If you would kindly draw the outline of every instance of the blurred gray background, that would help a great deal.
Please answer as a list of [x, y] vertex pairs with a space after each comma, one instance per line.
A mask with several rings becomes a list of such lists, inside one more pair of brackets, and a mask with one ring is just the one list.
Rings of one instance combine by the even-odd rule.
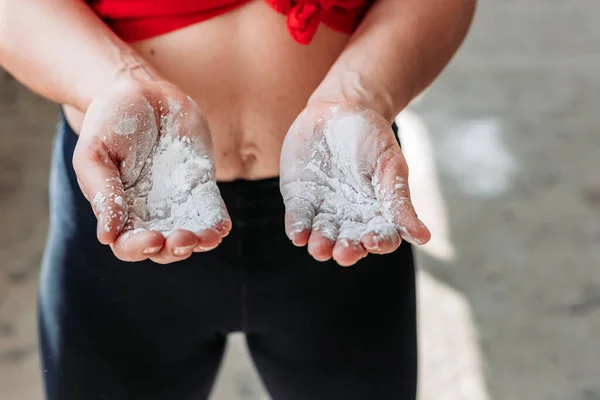
[[[597, 0], [481, 0], [473, 27], [465, 45], [439, 80], [398, 119], [405, 151], [411, 167], [411, 182], [420, 214], [431, 226], [436, 239], [419, 253], [420, 396], [422, 400], [572, 400], [600, 400], [600, 118], [600, 5]], [[47, 226], [47, 180], [50, 148], [58, 107], [33, 95], [0, 69], [0, 400], [30, 400], [42, 398], [36, 334], [36, 287]], [[258, 400], [268, 399], [248, 358], [242, 334], [231, 335], [226, 358], [212, 400]]]

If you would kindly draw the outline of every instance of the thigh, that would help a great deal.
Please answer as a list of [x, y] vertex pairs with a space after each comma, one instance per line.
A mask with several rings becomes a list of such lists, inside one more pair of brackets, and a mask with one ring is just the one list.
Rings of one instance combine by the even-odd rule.
[[351, 268], [341, 268], [333, 262], [320, 263], [313, 260], [304, 249], [296, 248], [276, 232], [284, 230], [272, 228], [270, 240], [255, 244], [254, 262], [248, 266], [247, 312], [248, 328], [248, 342], [252, 355], [269, 391], [275, 400], [302, 399], [414, 399], [416, 395], [416, 378], [417, 362], [415, 276], [411, 246], [405, 243], [393, 254], [382, 256], [370, 255]]
[[170, 266], [162, 266], [149, 262], [125, 263], [116, 259], [108, 247], [100, 245], [95, 238], [95, 219], [88, 204], [79, 191], [70, 163], [75, 139], [69, 132], [60, 131], [56, 141], [51, 174], [51, 227], [41, 275], [39, 305], [40, 337], [47, 398], [51, 400], [90, 399], [132, 400], [139, 399], [198, 399], [207, 397], [222, 356], [226, 332], [232, 330], [239, 304], [239, 290], [236, 275], [225, 248], [211, 253], [196, 255], [186, 261]]
[[[49, 400], [92, 399], [130, 400], [137, 399], [198, 399], [207, 398], [224, 350], [226, 328], [214, 313], [214, 306], [209, 311], [179, 293], [188, 289], [171, 278], [164, 277], [163, 285], [141, 274], [153, 275], [153, 271], [136, 271], [137, 279], [131, 272], [122, 274], [98, 272], [103, 271], [107, 264], [98, 265], [101, 261], [85, 262], [64, 254], [57, 256], [57, 248], [52, 248], [52, 261], [44, 265], [44, 276], [40, 295], [39, 320], [42, 362], [47, 396]], [[86, 269], [86, 273], [72, 273], [79, 269]], [[126, 265], [118, 265], [119, 269], [131, 267]]]

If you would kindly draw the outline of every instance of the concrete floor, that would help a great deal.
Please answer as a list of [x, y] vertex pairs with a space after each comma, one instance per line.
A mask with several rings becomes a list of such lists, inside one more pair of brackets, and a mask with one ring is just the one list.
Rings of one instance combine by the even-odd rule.
[[[597, 0], [560, 1], [554, 0], [482, 0], [470, 37], [443, 76], [399, 120], [412, 174], [411, 179], [421, 216], [432, 225], [436, 240], [420, 254], [419, 294], [421, 371], [419, 396], [424, 400], [600, 400], [600, 176], [600, 33]], [[50, 143], [57, 107], [32, 95], [0, 70], [0, 272], [0, 400], [32, 400], [41, 398], [35, 322], [36, 281], [47, 227], [47, 179]], [[221, 376], [216, 383], [213, 400], [260, 400], [268, 398], [251, 367], [241, 334], [232, 336]]]

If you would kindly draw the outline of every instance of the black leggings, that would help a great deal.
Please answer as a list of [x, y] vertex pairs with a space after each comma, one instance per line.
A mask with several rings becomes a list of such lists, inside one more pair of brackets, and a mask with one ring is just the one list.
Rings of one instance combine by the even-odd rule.
[[125, 263], [115, 258], [109, 247], [99, 244], [95, 236], [95, 218], [77, 183], [71, 161], [77, 137], [63, 120], [60, 124], [54, 147], [50, 189], [51, 221], [40, 286], [40, 330], [43, 366], [47, 398], [51, 400], [186, 400], [207, 398], [222, 357], [227, 332], [245, 331], [252, 356], [273, 400], [397, 399], [411, 400], [416, 398], [416, 336], [415, 277], [411, 247], [405, 243], [393, 254], [382, 256], [370, 255], [351, 268], [341, 268], [332, 261], [321, 263], [312, 259], [304, 248], [295, 248], [284, 234], [284, 208], [276, 179], [219, 183], [220, 190], [233, 220], [233, 230], [218, 248], [172, 265], [159, 265], [151, 262]]

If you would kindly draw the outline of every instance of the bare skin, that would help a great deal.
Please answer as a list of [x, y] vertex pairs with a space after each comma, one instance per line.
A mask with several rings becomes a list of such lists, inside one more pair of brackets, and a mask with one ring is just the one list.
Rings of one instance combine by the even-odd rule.
[[[349, 36], [325, 28], [320, 30], [310, 46], [300, 46], [290, 38], [285, 25], [285, 17], [277, 13], [262, 1], [257, 1], [210, 20], [157, 37], [130, 44], [164, 80], [179, 86], [180, 90], [194, 99], [205, 115], [210, 125], [215, 154], [218, 181], [230, 181], [236, 179], [258, 179], [278, 176], [280, 150], [288, 129], [346, 45]], [[70, 107], [66, 113], [74, 129], [79, 133], [84, 113]]]
[[[188, 258], [193, 252], [207, 251], [216, 247], [231, 228], [231, 223], [222, 200], [220, 209], [215, 209], [216, 216], [204, 216], [214, 221], [211, 226], [196, 232], [178, 228], [166, 237], [159, 231], [140, 228], [138, 222], [140, 218], [132, 204], [126, 201], [126, 191], [135, 188], [147, 162], [153, 155], [152, 151], [160, 136], [168, 134], [161, 127], [160, 119], [170, 113], [169, 106], [181, 107], [174, 120], [179, 128], [175, 133], [178, 137], [187, 137], [200, 157], [210, 159], [210, 167], [205, 171], [194, 171], [206, 181], [215, 181], [213, 150], [208, 124], [202, 112], [193, 100], [182, 93], [177, 86], [163, 81], [148, 82], [144, 85], [132, 84], [129, 80], [125, 80], [106, 95], [96, 98], [88, 108], [73, 159], [74, 166], [82, 192], [90, 202], [98, 219], [98, 241], [110, 246], [117, 257], [125, 261], [139, 261], [148, 258], [159, 263], [170, 263]], [[206, 194], [221, 199], [216, 185], [212, 185], [213, 191]], [[119, 122], [135, 120], [135, 124], [121, 128]]]
[[360, 107], [341, 108], [337, 103], [312, 103], [298, 118], [292, 126], [284, 143], [281, 160], [281, 188], [286, 206], [286, 232], [296, 246], [308, 245], [308, 251], [316, 260], [325, 261], [332, 258], [341, 266], [349, 266], [369, 253], [383, 254], [395, 251], [403, 239], [418, 245], [429, 241], [430, 232], [418, 218], [412, 205], [407, 180], [407, 166], [394, 134], [387, 120], [370, 110]]
[[[473, 11], [474, 0], [377, 0], [354, 35], [350, 37], [321, 26], [310, 47], [295, 44], [286, 32], [285, 19], [260, 1], [254, 1], [234, 11], [202, 23], [128, 46], [107, 29], [80, 0], [14, 2], [0, 0], [0, 62], [21, 81], [46, 97], [64, 104], [69, 122], [81, 136], [74, 161], [83, 192], [91, 202], [98, 192], [113, 198], [124, 189], [126, 175], [135, 175], [136, 171], [121, 168], [129, 155], [104, 122], [120, 118], [110, 112], [103, 121], [94, 110], [116, 109], [125, 99], [138, 107], [149, 101], [154, 115], [161, 115], [157, 99], [192, 97], [189, 106], [200, 121], [205, 118], [210, 126], [189, 124], [186, 129], [212, 154], [213, 147], [217, 180], [256, 179], [282, 175], [282, 188], [287, 210], [287, 234], [296, 245], [305, 246], [318, 261], [333, 257], [340, 265], [351, 265], [369, 253], [389, 253], [397, 248], [401, 237], [418, 244], [427, 242], [430, 233], [413, 212], [408, 187], [396, 187], [398, 178], [407, 182], [408, 168], [389, 127], [394, 116], [440, 72], [464, 37]], [[338, 174], [335, 179], [357, 191], [369, 192], [388, 228], [368, 231], [369, 221], [355, 221], [343, 216], [334, 221], [342, 240], [320, 235], [309, 216], [298, 224], [294, 196], [286, 194], [286, 185], [296, 178], [309, 185], [321, 183], [312, 175], [298, 172], [299, 157], [307, 147], [302, 135], [319, 124], [333, 103], [350, 114], [367, 118], [364, 132], [351, 132], [345, 140], [363, 144], [370, 154], [355, 154], [357, 165], [366, 161], [364, 174], [372, 180], [357, 186], [350, 175]], [[149, 231], [127, 236], [128, 220], [110, 223], [107, 230], [99, 229], [98, 239], [111, 247], [117, 257], [131, 262], [148, 258], [163, 263], [173, 262], [216, 246], [231, 228], [226, 218], [207, 232], [176, 231], [167, 236]], [[342, 234], [348, 222], [365, 224], [365, 233], [357, 238]], [[376, 192], [383, 187], [395, 193], [403, 201], [389, 202]], [[334, 162], [324, 174], [344, 169]], [[107, 185], [106, 178], [120, 178], [120, 185]], [[95, 208], [101, 226], [105, 225], [103, 212]], [[35, 46], [36, 52], [25, 50]], [[299, 113], [298, 121], [289, 129]]]

